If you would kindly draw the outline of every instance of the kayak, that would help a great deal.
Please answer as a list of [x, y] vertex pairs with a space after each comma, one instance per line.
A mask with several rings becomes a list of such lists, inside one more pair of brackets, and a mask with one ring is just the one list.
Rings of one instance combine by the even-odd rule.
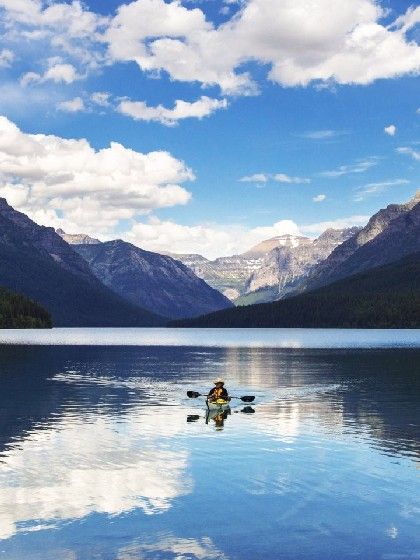
[[209, 410], [216, 411], [222, 411], [227, 410], [230, 406], [230, 402], [229, 400], [221, 399], [217, 399], [213, 401], [206, 401], [207, 406]]

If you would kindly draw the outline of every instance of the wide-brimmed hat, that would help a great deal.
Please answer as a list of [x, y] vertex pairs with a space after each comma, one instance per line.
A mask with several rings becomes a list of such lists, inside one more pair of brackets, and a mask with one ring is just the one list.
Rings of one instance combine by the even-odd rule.
[[225, 383], [223, 379], [219, 378], [215, 380], [214, 383], [215, 385], [219, 383], [223, 384]]

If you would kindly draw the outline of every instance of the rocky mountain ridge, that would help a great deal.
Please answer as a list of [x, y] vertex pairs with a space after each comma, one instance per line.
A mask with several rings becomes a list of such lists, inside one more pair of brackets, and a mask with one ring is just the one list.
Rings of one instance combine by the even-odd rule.
[[313, 268], [305, 279], [296, 287], [298, 292], [314, 289], [346, 277], [374, 267], [384, 265], [413, 252], [420, 250], [420, 189], [411, 200], [404, 204], [392, 204], [373, 215], [366, 226], [339, 246], [323, 261]]
[[237, 304], [253, 303], [255, 297], [259, 301], [271, 301], [280, 297], [288, 292], [294, 282], [308, 271], [315, 264], [326, 258], [334, 248], [356, 232], [355, 228], [348, 230], [327, 230], [316, 240], [306, 237], [287, 234], [264, 240], [243, 253], [229, 257], [220, 257], [212, 261], [206, 259], [200, 255], [173, 255], [173, 257], [181, 261], [192, 269], [196, 274]]
[[57, 234], [69, 244], [71, 245], [88, 244], [98, 244], [102, 242], [95, 238], [93, 238], [86, 234], [69, 234], [65, 232], [60, 228], [55, 230]]
[[339, 245], [357, 232], [359, 228], [349, 228], [342, 230], [328, 229], [316, 239], [302, 238], [301, 244], [293, 245], [282, 245], [271, 250], [265, 257], [259, 269], [250, 277], [246, 287], [246, 298], [241, 299], [245, 303], [253, 297], [251, 293], [266, 288], [266, 299], [259, 293], [259, 301], [272, 301], [286, 296], [300, 279], [308, 274], [312, 267], [322, 261]]
[[101, 283], [92, 273], [85, 260], [51, 228], [38, 225], [24, 214], [13, 209], [5, 199], [0, 199], [0, 286], [23, 295], [40, 304], [51, 313], [54, 326], [150, 326], [164, 323], [164, 319], [125, 301]]
[[87, 263], [94, 275], [102, 282], [116, 293], [131, 303], [150, 310], [160, 315], [171, 318], [193, 317], [213, 311], [227, 308], [232, 306], [230, 301], [200, 278], [188, 267], [171, 257], [147, 251], [122, 240], [116, 240], [95, 244], [87, 244], [73, 245], [74, 249]]

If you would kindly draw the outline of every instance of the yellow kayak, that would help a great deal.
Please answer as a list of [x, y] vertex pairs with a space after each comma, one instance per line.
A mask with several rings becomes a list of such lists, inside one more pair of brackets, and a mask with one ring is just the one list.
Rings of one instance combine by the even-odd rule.
[[226, 410], [230, 405], [230, 401], [228, 400], [219, 398], [213, 401], [206, 401], [207, 407], [211, 410], [221, 410], [219, 411]]

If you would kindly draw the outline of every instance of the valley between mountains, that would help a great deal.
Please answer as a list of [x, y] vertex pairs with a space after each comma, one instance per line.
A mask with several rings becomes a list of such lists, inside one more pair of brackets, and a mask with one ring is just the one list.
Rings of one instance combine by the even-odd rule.
[[[121, 239], [104, 242], [83, 234], [72, 234], [39, 225], [10, 206], [5, 199], [0, 199], [0, 287], [29, 301], [26, 305], [20, 300], [19, 314], [14, 308], [10, 294], [0, 312], [0, 326], [55, 326], [162, 326], [173, 320], [175, 326], [385, 326], [420, 327], [419, 269], [420, 249], [420, 191], [406, 204], [393, 204], [377, 212], [364, 228], [328, 229], [315, 239], [301, 236], [284, 235], [263, 241], [242, 254], [209, 260], [200, 255], [168, 253], [164, 255], [144, 250]], [[38, 315], [46, 311], [45, 325], [30, 318], [35, 304]], [[391, 298], [393, 313], [387, 314], [383, 298]], [[327, 312], [332, 304], [336, 313]], [[262, 320], [261, 312], [270, 319]], [[253, 306], [264, 303], [270, 307]]]

